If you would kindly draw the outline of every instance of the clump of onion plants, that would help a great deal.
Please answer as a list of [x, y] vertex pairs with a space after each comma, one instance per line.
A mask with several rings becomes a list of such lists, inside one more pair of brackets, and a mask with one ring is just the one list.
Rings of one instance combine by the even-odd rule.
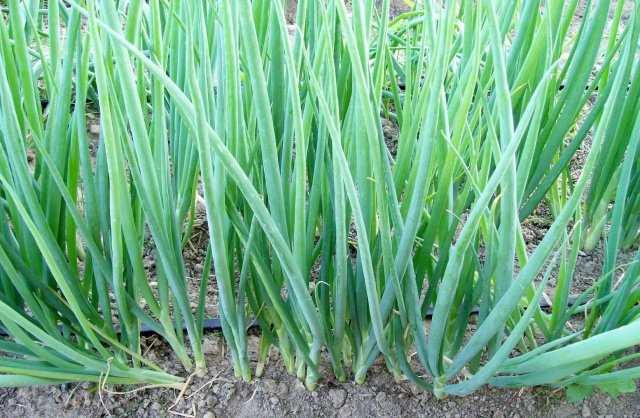
[[[186, 370], [202, 374], [206, 366], [201, 345], [211, 268], [218, 294], [217, 310], [237, 378], [248, 380], [263, 372], [270, 348], [278, 349], [287, 369], [313, 389], [322, 378], [320, 364], [326, 361], [337, 378], [363, 383], [374, 360], [383, 358], [390, 372], [440, 396], [468, 394], [486, 384], [497, 386], [616, 387], [623, 391], [639, 374], [629, 350], [640, 342], [637, 300], [640, 255], [622, 266], [618, 256], [638, 243], [640, 115], [638, 111], [640, 10], [605, 1], [588, 3], [581, 19], [575, 18], [578, 0], [416, 2], [413, 10], [390, 20], [390, 0], [298, 0], [294, 21], [288, 20], [284, 0], [149, 1], [83, 0], [9, 2], [0, 22], [0, 196], [4, 221], [0, 223], [0, 322], [8, 337], [0, 341], [0, 385], [22, 385], [79, 381], [180, 386], [181, 379], [162, 372], [141, 350], [141, 328], [151, 329], [168, 343]], [[205, 209], [210, 244], [202, 278], [187, 278], [183, 253], [199, 205]], [[584, 292], [574, 295], [572, 288], [579, 252], [602, 239], [606, 249], [602, 275]], [[548, 227], [539, 243], [526, 242], [526, 224], [547, 212]], [[246, 326], [254, 319], [261, 329], [258, 359], [248, 358]], [[100, 133], [97, 142], [88, 134], [87, 108], [99, 114]], [[153, 274], [144, 267], [143, 255], [152, 251], [157, 267]], [[576, 173], [577, 151], [587, 156]], [[197, 293], [190, 292], [189, 280], [197, 281]]]

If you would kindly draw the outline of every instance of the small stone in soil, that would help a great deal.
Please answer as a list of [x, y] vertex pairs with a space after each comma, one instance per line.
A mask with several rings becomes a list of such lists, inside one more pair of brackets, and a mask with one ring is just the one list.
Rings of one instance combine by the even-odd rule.
[[329, 397], [331, 401], [333, 407], [337, 409], [341, 407], [345, 402], [346, 398], [346, 391], [342, 389], [331, 389], [329, 392]]
[[276, 393], [277, 391], [277, 383], [272, 379], [264, 379], [262, 383], [263, 385], [264, 391], [268, 393]]
[[282, 397], [286, 396], [288, 394], [289, 388], [287, 384], [283, 382], [282, 382], [278, 384], [278, 394]]

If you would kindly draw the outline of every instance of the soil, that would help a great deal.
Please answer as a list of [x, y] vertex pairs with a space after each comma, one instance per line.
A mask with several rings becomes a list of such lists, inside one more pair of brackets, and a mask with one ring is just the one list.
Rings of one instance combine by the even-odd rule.
[[[579, 404], [568, 402], [563, 392], [544, 388], [527, 388], [516, 390], [485, 388], [467, 397], [438, 400], [430, 393], [422, 391], [406, 381], [396, 382], [381, 361], [373, 365], [363, 386], [351, 382], [341, 383], [329, 378], [321, 381], [315, 391], [310, 392], [293, 376], [287, 372], [279, 355], [272, 349], [264, 376], [249, 382], [242, 382], [234, 377], [229, 355], [220, 333], [210, 333], [204, 336], [204, 348], [208, 369], [206, 376], [200, 378], [187, 376], [169, 347], [158, 337], [145, 337], [143, 347], [150, 358], [171, 373], [184, 376], [190, 382], [184, 394], [174, 389], [151, 389], [109, 386], [100, 390], [93, 384], [70, 384], [66, 385], [0, 389], [0, 417], [202, 417], [207, 418], [231, 416], [247, 417], [295, 415], [305, 417], [325, 416], [418, 417], [424, 416], [447, 417], [640, 417], [640, 391], [615, 398], [599, 392]], [[192, 237], [183, 251], [191, 295], [197, 295], [199, 279], [202, 273], [208, 237], [203, 208], [198, 208]], [[574, 293], [587, 289], [600, 274], [604, 251], [601, 243], [592, 252], [580, 253], [573, 285]], [[533, 251], [551, 224], [551, 213], [542, 205], [523, 225], [528, 250]], [[396, 154], [397, 127], [385, 120], [383, 130], [391, 156]], [[208, 290], [207, 315], [216, 315], [217, 297], [215, 278], [212, 274]], [[572, 177], [576, 177], [588, 152], [589, 141], [578, 153], [572, 165]], [[249, 338], [249, 359], [256, 366], [258, 337], [252, 334]], [[145, 266], [152, 277], [155, 266], [152, 251], [145, 254]], [[407, 9], [402, 0], [392, 0], [392, 12], [394, 16]], [[96, 137], [100, 126], [91, 118], [91, 135]], [[619, 262], [623, 265], [631, 255], [623, 254]], [[333, 376], [327, 369], [323, 376]], [[553, 293], [553, 280], [548, 289]]]

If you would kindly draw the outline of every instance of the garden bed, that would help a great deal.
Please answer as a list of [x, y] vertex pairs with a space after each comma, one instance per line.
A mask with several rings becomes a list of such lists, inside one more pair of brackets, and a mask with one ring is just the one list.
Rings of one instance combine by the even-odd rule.
[[[169, 373], [184, 377], [187, 383], [183, 390], [80, 383], [12, 389], [0, 389], [0, 416], [88, 417], [105, 416], [149, 417], [164, 416], [205, 417], [236, 416], [374, 416], [511, 417], [547, 417], [594, 416], [631, 417], [640, 415], [640, 394], [636, 392], [613, 398], [599, 392], [581, 403], [567, 401], [564, 391], [539, 388], [514, 390], [484, 388], [467, 397], [438, 399], [431, 393], [418, 389], [406, 380], [396, 381], [388, 371], [382, 359], [378, 359], [368, 372], [365, 384], [341, 383], [335, 380], [325, 351], [320, 366], [321, 379], [314, 391], [308, 391], [300, 381], [287, 372], [281, 356], [272, 347], [263, 375], [249, 383], [240, 381], [234, 375], [230, 356], [220, 332], [207, 332], [204, 337], [203, 347], [207, 368], [205, 376], [187, 375], [174, 352], [162, 339], [155, 335], [144, 336], [141, 346], [143, 353]], [[200, 277], [204, 268], [209, 235], [204, 206], [197, 205], [192, 236], [183, 249], [189, 297], [192, 309], [197, 306]], [[600, 275], [604, 257], [604, 240], [592, 250], [579, 252], [571, 294], [585, 291]], [[522, 224], [527, 250], [531, 254], [546, 234], [553, 220], [547, 208], [542, 207]], [[218, 294], [214, 275], [210, 276], [205, 311], [209, 317], [218, 315]], [[398, 130], [391, 121], [383, 120], [382, 127], [391, 155], [395, 156]], [[579, 177], [590, 142], [590, 138], [574, 157], [571, 167], [573, 182]], [[253, 329], [248, 340], [249, 363], [253, 370], [258, 362], [258, 330]], [[151, 245], [144, 255], [144, 269], [154, 284], [156, 263]], [[402, 4], [392, 1], [393, 16], [407, 9]], [[631, 259], [633, 252], [622, 253], [618, 261], [623, 264]], [[554, 282], [553, 277], [546, 291], [549, 298], [553, 298]], [[94, 122], [89, 134], [95, 136], [99, 131]], [[414, 371], [420, 367], [414, 356]]]

